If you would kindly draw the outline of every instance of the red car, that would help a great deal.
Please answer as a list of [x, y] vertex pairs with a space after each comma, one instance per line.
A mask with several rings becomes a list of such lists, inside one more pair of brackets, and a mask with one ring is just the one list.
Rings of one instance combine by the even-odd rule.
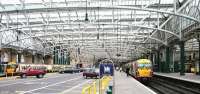
[[83, 77], [87, 79], [88, 77], [93, 78], [93, 77], [98, 78], [99, 77], [99, 73], [97, 71], [96, 73], [94, 69], [90, 69], [83, 72]]
[[43, 77], [46, 73], [46, 71], [45, 70], [37, 69], [27, 68], [26, 70], [19, 73], [20, 77], [22, 78], [26, 78], [28, 76], [36, 76], [38, 78], [43, 78]]

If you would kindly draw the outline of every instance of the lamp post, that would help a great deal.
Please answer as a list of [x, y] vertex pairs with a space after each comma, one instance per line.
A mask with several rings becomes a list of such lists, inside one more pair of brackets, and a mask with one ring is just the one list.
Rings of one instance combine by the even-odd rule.
[[88, 22], [89, 21], [88, 17], [87, 8], [87, 0], [86, 1], [86, 8], [85, 21]]
[[33, 51], [32, 54], [32, 63], [34, 64], [35, 63], [35, 59], [36, 51]]
[[199, 59], [198, 57], [199, 61], [198, 64], [199, 62], [198, 67], [199, 70], [198, 73], [200, 76], [200, 34], [197, 35], [197, 39], [199, 46], [198, 45], [199, 50], [198, 48], [199, 53], [198, 51], [199, 55]]
[[18, 50], [17, 51], [17, 63], [21, 63], [22, 50], [20, 49]]

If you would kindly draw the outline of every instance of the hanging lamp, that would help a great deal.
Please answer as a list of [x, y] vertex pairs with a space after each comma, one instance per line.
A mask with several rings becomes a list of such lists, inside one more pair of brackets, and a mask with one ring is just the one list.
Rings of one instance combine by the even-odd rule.
[[88, 22], [89, 21], [88, 17], [87, 8], [87, 0], [86, 1], [86, 11], [85, 18], [85, 22]]

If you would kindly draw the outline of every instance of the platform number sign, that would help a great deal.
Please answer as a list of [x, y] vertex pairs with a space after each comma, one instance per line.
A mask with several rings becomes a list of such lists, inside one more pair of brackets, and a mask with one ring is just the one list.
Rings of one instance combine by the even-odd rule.
[[113, 64], [100, 64], [100, 76], [106, 75], [110, 75], [113, 76], [113, 70], [114, 72], [113, 68], [114, 70], [113, 65]]

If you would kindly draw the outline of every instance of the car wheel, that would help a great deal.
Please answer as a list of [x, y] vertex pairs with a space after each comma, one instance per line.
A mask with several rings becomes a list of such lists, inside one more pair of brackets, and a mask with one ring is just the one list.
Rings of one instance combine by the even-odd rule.
[[62, 74], [65, 72], [62, 71], [58, 73]]
[[39, 74], [38, 76], [37, 74], [37, 78], [43, 78], [44, 75], [43, 74]]
[[22, 74], [21, 77], [22, 78], [26, 78], [27, 77], [26, 74]]

